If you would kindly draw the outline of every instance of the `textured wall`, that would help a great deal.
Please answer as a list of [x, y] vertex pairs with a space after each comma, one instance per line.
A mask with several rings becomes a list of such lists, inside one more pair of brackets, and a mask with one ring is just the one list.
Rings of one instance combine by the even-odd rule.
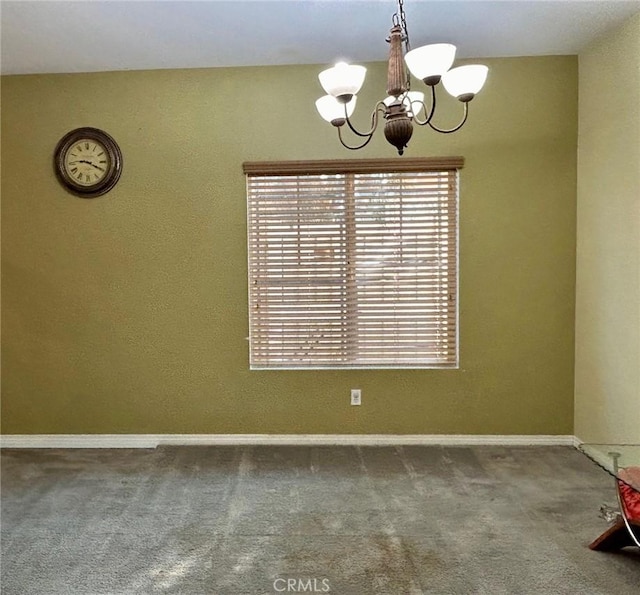
[[597, 42], [579, 55], [580, 82], [578, 172], [575, 423], [575, 434], [586, 442], [640, 442], [640, 13]]
[[[471, 105], [470, 122], [456, 135], [442, 136], [422, 129], [416, 131], [407, 156], [463, 155], [467, 161], [461, 175], [460, 298], [460, 370], [249, 371], [247, 350], [246, 213], [242, 161], [393, 156], [392, 149], [381, 137], [357, 155], [339, 147], [332, 128], [317, 116], [313, 102], [321, 93], [314, 66], [3, 77], [2, 83], [2, 187], [3, 377], [2, 420], [4, 433], [409, 433], [572, 434], [573, 401], [577, 99], [577, 60], [574, 56], [488, 60], [491, 70], [485, 90]], [[52, 154], [59, 137], [79, 125], [103, 128], [118, 140], [125, 158], [121, 182], [108, 195], [88, 201], [74, 197], [61, 189], [52, 172]], [[385, 64], [372, 64], [357, 113], [365, 125], [367, 108], [384, 93]], [[354, 409], [347, 404], [351, 387], [363, 389], [363, 406]], [[453, 125], [454, 116], [445, 112], [441, 126]]]

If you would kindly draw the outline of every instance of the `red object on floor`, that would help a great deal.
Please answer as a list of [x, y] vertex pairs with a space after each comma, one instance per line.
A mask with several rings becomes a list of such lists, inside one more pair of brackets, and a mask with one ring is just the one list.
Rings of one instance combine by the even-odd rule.
[[628, 519], [640, 520], [640, 491], [630, 486], [640, 486], [640, 467], [629, 467], [620, 470], [618, 483], [622, 502], [624, 508], [625, 514]]

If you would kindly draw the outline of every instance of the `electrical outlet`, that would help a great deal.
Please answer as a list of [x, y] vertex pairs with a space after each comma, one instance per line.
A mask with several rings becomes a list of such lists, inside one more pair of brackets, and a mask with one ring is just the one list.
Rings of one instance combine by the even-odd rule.
[[361, 405], [361, 389], [351, 389], [351, 405], [357, 406]]

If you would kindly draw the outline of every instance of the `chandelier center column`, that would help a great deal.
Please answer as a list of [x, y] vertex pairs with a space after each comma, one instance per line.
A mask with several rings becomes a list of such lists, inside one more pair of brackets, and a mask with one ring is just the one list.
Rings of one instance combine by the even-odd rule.
[[400, 26], [396, 25], [391, 29], [389, 39], [390, 46], [389, 53], [387, 81], [387, 93], [392, 96], [396, 97], [407, 91], [407, 77], [403, 58], [402, 43], [402, 30]]

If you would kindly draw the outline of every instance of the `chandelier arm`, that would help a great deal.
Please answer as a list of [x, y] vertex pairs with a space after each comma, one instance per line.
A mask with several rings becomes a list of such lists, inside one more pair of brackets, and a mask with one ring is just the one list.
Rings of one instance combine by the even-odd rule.
[[449, 129], [441, 129], [437, 127], [430, 122], [427, 122], [430, 127], [437, 132], [445, 134], [455, 132], [461, 128], [467, 120], [468, 112], [468, 102], [464, 102], [464, 115], [462, 120], [456, 127]]
[[366, 135], [359, 134], [359, 136], [367, 136], [366, 140], [361, 144], [357, 146], [351, 146], [346, 143], [345, 142], [342, 137], [341, 131], [342, 127], [338, 127], [338, 136], [341, 143], [344, 147], [350, 150], [356, 150], [360, 149], [364, 147], [369, 143], [373, 136], [373, 130], [368, 136]]
[[[431, 86], [431, 91], [432, 97], [431, 106], [428, 117], [424, 120], [420, 120], [417, 116], [417, 111], [414, 111], [414, 120], [418, 125], [423, 126], [429, 124], [433, 117], [435, 112], [436, 106], [436, 97], [435, 86]], [[419, 103], [424, 109], [425, 114], [427, 114], [427, 108], [425, 103], [421, 101], [415, 101], [410, 104]]]
[[[423, 126], [427, 125], [430, 119], [433, 115], [433, 112], [431, 112], [428, 118], [424, 120], [418, 119], [417, 113], [423, 109], [426, 114], [427, 112], [427, 107], [425, 103], [421, 101], [412, 101], [411, 104], [411, 109], [414, 115], [412, 120], [418, 125]], [[418, 104], [420, 107], [420, 109], [416, 110], [413, 107], [414, 104]]]
[[352, 124], [347, 113], [347, 108], [345, 103], [345, 119], [351, 131], [358, 136], [365, 138], [366, 137], [371, 137], [377, 128], [378, 122], [378, 114], [380, 110], [384, 111], [385, 107], [384, 103], [380, 100], [376, 105], [376, 106], [371, 116], [371, 127], [369, 131], [365, 133], [359, 132]]

